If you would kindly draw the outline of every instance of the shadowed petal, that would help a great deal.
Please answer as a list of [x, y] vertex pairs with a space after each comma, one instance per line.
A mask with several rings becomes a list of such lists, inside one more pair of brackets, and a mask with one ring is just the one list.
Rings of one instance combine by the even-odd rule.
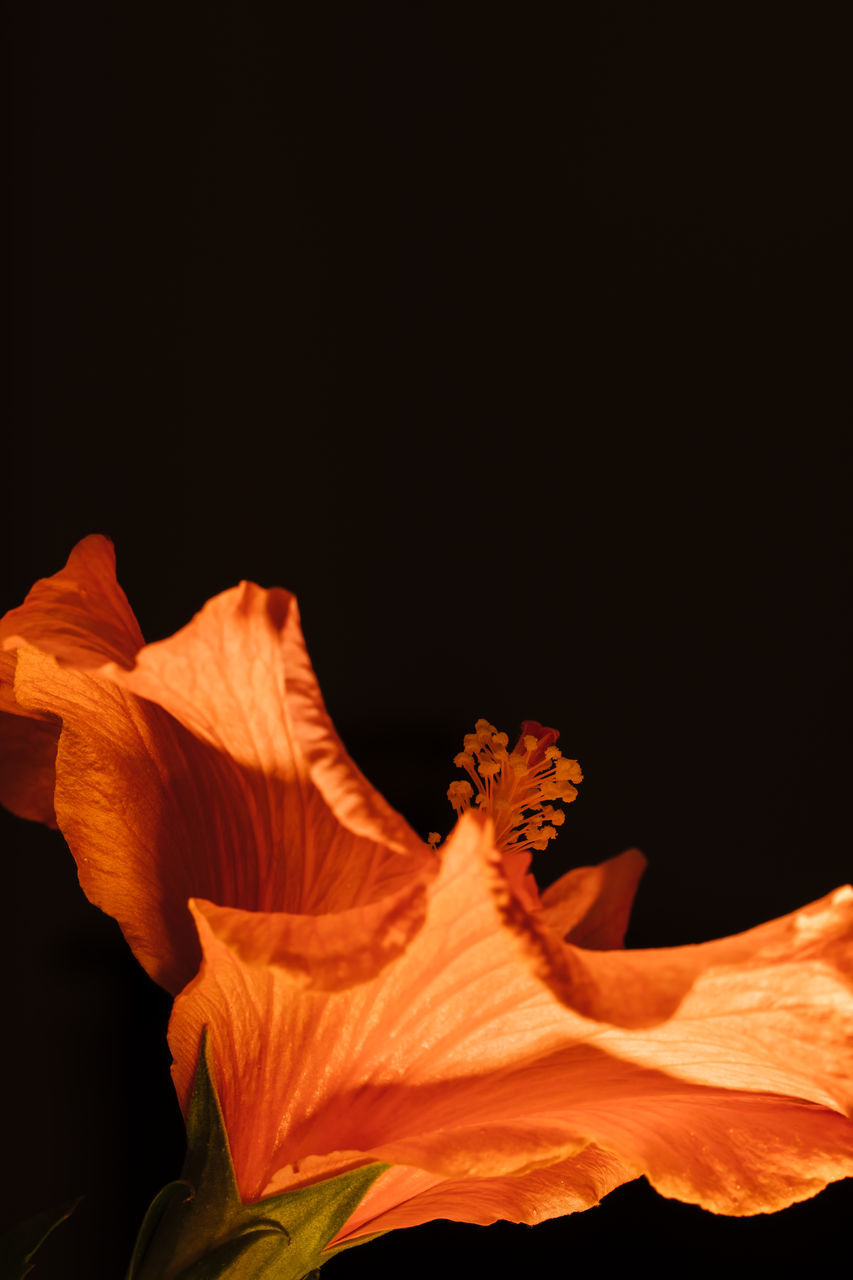
[[614, 949], [622, 946], [635, 893], [647, 861], [638, 850], [631, 849], [597, 866], [574, 868], [541, 893], [542, 915], [550, 929], [572, 943], [590, 949]]
[[35, 583], [22, 605], [0, 618], [0, 802], [20, 816], [56, 826], [53, 799], [55, 758], [60, 725], [54, 717], [31, 711], [17, 702], [14, 693], [16, 650], [23, 644], [30, 644], [68, 664], [90, 669], [110, 660], [129, 667], [144, 641], [130, 606], [115, 577], [115, 554], [110, 540], [94, 534], [76, 545], [62, 571]]
[[35, 583], [22, 605], [9, 611], [0, 621], [0, 648], [7, 652], [25, 642], [55, 656], [62, 662], [82, 668], [97, 667], [110, 660], [129, 668], [144, 640], [128, 601], [115, 576], [115, 555], [112, 543], [102, 535], [89, 535], [75, 546], [62, 570]]
[[55, 763], [59, 733], [59, 724], [51, 719], [40, 720], [33, 717], [0, 711], [0, 803], [20, 817], [41, 822], [52, 827], [57, 826], [54, 809]]

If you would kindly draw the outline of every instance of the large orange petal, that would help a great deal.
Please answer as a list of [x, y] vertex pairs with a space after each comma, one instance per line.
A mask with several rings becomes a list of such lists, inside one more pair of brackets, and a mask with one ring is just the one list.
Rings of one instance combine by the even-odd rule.
[[[201, 896], [253, 910], [288, 909], [315, 914], [394, 899], [417, 881], [416, 870], [436, 864], [435, 855], [372, 789], [348, 757], [326, 713], [304, 647], [293, 597], [245, 585], [213, 600], [189, 626], [167, 641], [141, 649], [130, 672], [117, 664], [77, 667], [24, 643], [17, 649], [16, 703], [28, 713], [63, 724], [56, 761], [55, 805], [58, 822], [77, 862], [81, 883], [90, 899], [117, 919], [145, 969], [168, 989], [176, 992], [193, 976], [199, 958], [198, 939], [186, 906], [190, 896]], [[410, 912], [407, 927], [417, 927]]]
[[22, 605], [0, 618], [0, 802], [20, 816], [54, 825], [54, 765], [60, 726], [53, 716], [36, 714], [18, 704], [13, 694], [17, 649], [26, 642], [66, 663], [85, 668], [96, 667], [110, 660], [129, 667], [144, 641], [130, 606], [115, 577], [115, 558], [112, 544], [105, 538], [94, 534], [76, 545], [62, 571], [35, 583]]
[[262, 898], [255, 904], [264, 909], [314, 913], [346, 909], [402, 888], [422, 861], [435, 861], [422, 841], [362, 775], [345, 750], [326, 711], [303, 640], [296, 601], [289, 592], [245, 583], [210, 600], [196, 617], [172, 638], [143, 648], [132, 671], [107, 666], [101, 673], [124, 689], [163, 708], [201, 742], [228, 757], [247, 784], [250, 823], [257, 829], [257, 844], [265, 861], [261, 868]]
[[[392, 1170], [375, 1185], [369, 1217], [359, 1215], [344, 1229], [343, 1236], [367, 1234], [423, 1183], [430, 1191], [433, 1205], [443, 1201], [444, 1211], [432, 1215], [475, 1221], [464, 1216], [464, 1188], [490, 1183], [495, 1201], [501, 1197], [509, 1211], [500, 1215], [517, 1222], [542, 1220], [514, 1216], [525, 1201], [519, 1194], [531, 1178], [558, 1168], [564, 1178], [562, 1214], [580, 1209], [590, 1189], [588, 1180], [572, 1189], [570, 1175], [588, 1172], [583, 1157], [590, 1149], [608, 1152], [613, 1162], [600, 1172], [613, 1180], [609, 1186], [597, 1182], [598, 1198], [620, 1183], [643, 1174], [663, 1194], [720, 1213], [738, 1216], [775, 1211], [815, 1194], [831, 1182], [853, 1175], [853, 1123], [838, 1112], [801, 1100], [739, 1090], [716, 1090], [682, 1083], [661, 1072], [645, 1071], [595, 1052], [577, 1050], [510, 1077], [518, 1113], [518, 1096], [544, 1085], [538, 1108], [504, 1121], [487, 1119], [485, 1107], [475, 1123], [380, 1144], [366, 1152], [348, 1151], [298, 1162], [299, 1182], [308, 1182], [374, 1158], [392, 1162]], [[484, 1176], [482, 1157], [487, 1148], [530, 1158], [538, 1151], [536, 1162], [501, 1176]], [[467, 1114], [481, 1091], [461, 1081], [455, 1102], [459, 1114]], [[412, 1099], [401, 1089], [395, 1101], [404, 1115]], [[503, 1108], [508, 1112], [511, 1092], [504, 1093]], [[498, 1099], [491, 1098], [490, 1109], [498, 1111]], [[443, 1175], [439, 1164], [456, 1172]]]
[[[272, 915], [252, 922], [242, 913], [201, 903], [194, 907], [205, 957], [199, 976], [176, 1002], [170, 1033], [178, 1092], [186, 1100], [202, 1028], [210, 1026], [216, 1075], [242, 1193], [248, 1200], [339, 1171], [366, 1157], [418, 1168], [446, 1180], [516, 1177], [575, 1158], [592, 1142], [613, 1153], [636, 1174], [647, 1172], [663, 1190], [680, 1177], [685, 1197], [731, 1212], [752, 1212], [790, 1202], [853, 1170], [853, 1125], [837, 1110], [840, 1079], [849, 1077], [851, 995], [835, 962], [840, 937], [851, 932], [849, 901], [842, 895], [799, 915], [813, 950], [782, 951], [791, 941], [785, 921], [709, 948], [707, 972], [691, 957], [687, 967], [695, 985], [702, 976], [702, 1019], [670, 1033], [671, 989], [666, 989], [659, 1025], [638, 1032], [592, 1020], [557, 998], [542, 979], [538, 938], [529, 918], [519, 924], [510, 913], [517, 908], [496, 853], [474, 816], [469, 815], [448, 843], [423, 926], [398, 957], [367, 980], [355, 969], [347, 990], [339, 967], [334, 990], [320, 980], [311, 987], [289, 956], [297, 925]], [[740, 1148], [730, 1166], [743, 1175], [736, 1192], [724, 1193], [725, 1142], [706, 1137], [728, 1128], [746, 1148], [753, 1137], [762, 1155], [753, 1168]], [[654, 952], [645, 980], [673, 985]], [[820, 1052], [790, 1054], [791, 1040], [805, 1047], [815, 1032]], [[667, 953], [683, 985], [680, 953], [706, 950], [689, 947]], [[624, 953], [584, 953], [589, 966]], [[287, 948], [275, 950], [280, 930], [290, 939]], [[690, 981], [678, 993], [689, 1010]], [[693, 1170], [681, 1166], [694, 1145]]]
[[[276, 935], [295, 937], [299, 922], [282, 916], [248, 917], [244, 913], [200, 903], [194, 908], [205, 957], [201, 976], [177, 1000], [171, 1027], [178, 1093], [186, 1099], [202, 1026], [210, 1024], [225, 1116], [235, 1122], [235, 1160], [244, 1193], [256, 1198], [280, 1169], [303, 1157], [345, 1149], [366, 1150], [395, 1131], [396, 1084], [403, 1079], [414, 1094], [425, 1085], [421, 1104], [431, 1111], [444, 1100], [432, 1091], [435, 1082], [475, 1072], [497, 1076], [516, 1055], [557, 1048], [563, 1042], [552, 1012], [575, 1025], [581, 1021], [557, 1002], [526, 964], [516, 936], [503, 926], [491, 891], [491, 876], [506, 885], [500, 860], [474, 817], [459, 824], [444, 853], [440, 874], [430, 887], [429, 917], [400, 957], [372, 981], [362, 982], [356, 969], [347, 988], [305, 990], [303, 968], [285, 960], [291, 945], [276, 954]], [[370, 1084], [372, 1093], [371, 1114], [352, 1104], [353, 1094]], [[262, 1097], [254, 1092], [250, 1118], [245, 1113], [245, 1081], [263, 1082]], [[457, 1119], [451, 1098], [449, 1112], [436, 1125]], [[316, 1076], [322, 1072], [323, 1088], [318, 1095]], [[412, 1132], [409, 1113], [402, 1133]], [[266, 1127], [267, 1143], [258, 1139]]]

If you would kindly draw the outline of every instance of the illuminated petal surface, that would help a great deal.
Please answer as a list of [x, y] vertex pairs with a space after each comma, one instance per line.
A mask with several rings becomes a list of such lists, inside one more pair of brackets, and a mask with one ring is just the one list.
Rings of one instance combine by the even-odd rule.
[[532, 1224], [594, 1207], [605, 1195], [635, 1175], [612, 1154], [592, 1145], [572, 1158], [516, 1177], [445, 1179], [410, 1166], [394, 1166], [375, 1183], [334, 1244], [369, 1234], [415, 1225], [439, 1218], [484, 1225], [503, 1220]]
[[[261, 918], [199, 902], [194, 908], [205, 958], [200, 975], [176, 1001], [170, 1034], [178, 1092], [185, 1100], [203, 1026], [209, 1026], [219, 1089], [242, 1195], [249, 1200], [340, 1171], [368, 1158], [395, 1165], [371, 1191], [370, 1220], [348, 1230], [369, 1233], [404, 1200], [420, 1213], [400, 1167], [428, 1177], [422, 1211], [468, 1220], [459, 1184], [472, 1180], [483, 1195], [478, 1212], [525, 1217], [524, 1180], [547, 1169], [586, 1171], [576, 1195], [592, 1203], [619, 1181], [645, 1173], [661, 1191], [723, 1213], [750, 1213], [782, 1207], [853, 1171], [853, 1126], [848, 1119], [853, 1001], [849, 980], [853, 892], [843, 890], [806, 910], [733, 939], [700, 947], [653, 952], [585, 952], [556, 940], [551, 947], [580, 978], [576, 1000], [561, 974], [548, 981], [541, 925], [519, 907], [484, 824], [468, 815], [444, 849], [441, 872], [427, 887], [429, 905], [424, 925], [388, 963], [364, 964], [362, 937], [349, 981], [337, 938], [334, 983], [296, 959], [303, 922], [274, 913]], [[625, 984], [643, 986], [641, 1017], [625, 1019]], [[587, 1150], [610, 1153], [605, 1165], [581, 1161]], [[606, 1018], [604, 988], [615, 992]]]

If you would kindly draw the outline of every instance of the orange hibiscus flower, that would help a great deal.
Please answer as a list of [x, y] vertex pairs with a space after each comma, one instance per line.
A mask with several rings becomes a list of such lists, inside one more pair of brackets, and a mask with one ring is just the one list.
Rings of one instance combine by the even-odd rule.
[[731, 1215], [776, 1210], [853, 1173], [853, 889], [844, 888], [805, 909], [739, 936], [700, 946], [631, 952], [620, 945], [643, 859], [633, 850], [597, 868], [578, 868], [540, 894], [529, 871], [530, 852], [546, 843], [581, 775], [554, 747], [555, 734], [531, 723], [513, 750], [493, 726], [480, 721], [457, 760], [470, 779], [450, 788], [460, 819], [443, 849], [430, 849], [374, 792], [346, 755], [327, 717], [303, 646], [293, 597], [245, 584], [212, 600], [188, 626], [169, 640], [146, 647], [112, 574], [111, 550], [103, 539], [86, 539], [60, 574], [39, 584], [0, 628], [6, 658], [2, 729], [15, 747], [3, 799], [19, 812], [57, 822], [69, 842], [87, 895], [118, 919], [142, 963], [177, 995], [170, 1028], [176, 1087], [186, 1108], [205, 1027], [241, 1197], [248, 1203], [379, 1160], [388, 1164], [331, 1245], [438, 1217], [485, 1223], [499, 1218], [532, 1222], [588, 1207], [624, 1181], [644, 1174], [661, 1193]]

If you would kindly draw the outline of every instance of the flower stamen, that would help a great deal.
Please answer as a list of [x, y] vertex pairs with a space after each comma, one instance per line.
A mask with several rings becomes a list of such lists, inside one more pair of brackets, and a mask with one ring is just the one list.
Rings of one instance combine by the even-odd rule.
[[470, 808], [472, 801], [492, 816], [497, 847], [505, 854], [544, 849], [565, 820], [565, 813], [549, 802], [557, 800], [567, 804], [577, 797], [576, 785], [583, 777], [578, 761], [566, 758], [555, 744], [559, 732], [532, 721], [524, 721], [519, 739], [511, 753], [507, 750], [509, 738], [484, 719], [476, 721], [475, 733], [464, 735], [463, 750], [454, 757], [454, 764], [466, 772], [470, 781], [458, 780], [450, 784], [447, 795], [458, 816]]

